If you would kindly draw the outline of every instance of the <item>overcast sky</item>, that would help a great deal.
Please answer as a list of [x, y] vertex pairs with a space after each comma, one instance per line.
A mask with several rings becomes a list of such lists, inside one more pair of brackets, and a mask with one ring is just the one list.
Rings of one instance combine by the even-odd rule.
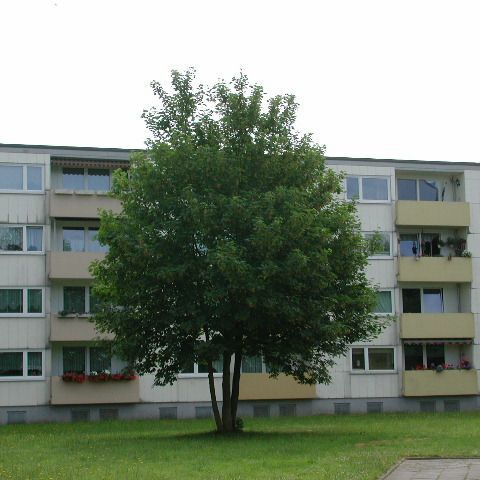
[[263, 85], [268, 94], [294, 93], [299, 103], [298, 129], [312, 132], [318, 142], [326, 145], [328, 156], [338, 156], [463, 161], [480, 161], [479, 140], [480, 90], [480, 1], [404, 0], [400, 1], [380, 0], [281, 1], [145, 0], [0, 0], [0, 143], [142, 148], [147, 134], [141, 116], [141, 111], [155, 103], [148, 83], [154, 79], [168, 84], [170, 70], [196, 67], [199, 80], [206, 84], [221, 78], [229, 79], [242, 68], [252, 81]]

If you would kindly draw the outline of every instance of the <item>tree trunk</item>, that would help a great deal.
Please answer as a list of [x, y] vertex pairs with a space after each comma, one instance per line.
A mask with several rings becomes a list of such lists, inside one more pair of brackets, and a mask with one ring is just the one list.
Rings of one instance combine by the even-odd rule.
[[222, 408], [222, 412], [223, 432], [231, 432], [234, 430], [234, 426], [232, 422], [231, 401], [230, 369], [231, 359], [231, 352], [223, 352], [223, 372], [222, 389], [223, 397]]
[[240, 386], [242, 356], [242, 352], [236, 352], [235, 355], [234, 368], [232, 385], [231, 402], [231, 413], [233, 428], [236, 429], [236, 423], [238, 402]]
[[211, 361], [209, 360], [207, 364], [208, 368], [208, 377], [210, 393], [212, 405], [217, 431], [217, 432], [221, 432], [223, 427], [222, 424], [222, 420], [220, 414], [216, 397], [215, 387], [214, 380], [214, 371], [213, 366]]

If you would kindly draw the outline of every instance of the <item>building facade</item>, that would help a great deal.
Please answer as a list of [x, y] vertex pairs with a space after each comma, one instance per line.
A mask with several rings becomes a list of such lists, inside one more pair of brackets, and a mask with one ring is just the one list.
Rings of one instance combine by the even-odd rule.
[[[347, 357], [339, 358], [332, 370], [333, 382], [329, 385], [301, 386], [288, 377], [270, 379], [260, 358], [249, 358], [243, 363], [239, 416], [263, 416], [402, 411], [446, 411], [476, 409], [480, 404], [478, 385], [480, 309], [478, 290], [480, 283], [480, 164], [337, 158], [328, 158], [330, 168], [346, 173], [345, 198], [358, 201], [358, 213], [365, 236], [373, 241], [367, 274], [379, 288], [377, 314], [392, 318], [387, 328], [372, 343], [352, 345]], [[187, 418], [211, 416], [207, 375], [201, 365], [192, 365], [190, 372], [180, 374], [174, 386], [154, 387], [152, 375], [132, 378], [122, 374], [125, 363], [109, 356], [97, 341], [101, 337], [88, 319], [96, 309], [88, 266], [106, 253], [95, 237], [99, 227], [99, 207], [119, 211], [120, 204], [108, 196], [113, 169], [128, 167], [130, 150], [12, 145], [0, 145], [0, 423], [91, 420], [119, 418]], [[217, 395], [221, 396], [221, 374], [217, 374]], [[111, 372], [108, 378], [100, 373]], [[90, 375], [86, 382], [81, 375]]]

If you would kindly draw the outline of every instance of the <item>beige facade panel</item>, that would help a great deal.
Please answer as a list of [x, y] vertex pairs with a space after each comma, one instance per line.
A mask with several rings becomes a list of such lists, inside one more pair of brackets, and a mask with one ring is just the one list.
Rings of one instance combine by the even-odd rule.
[[478, 386], [476, 370], [446, 370], [439, 373], [432, 370], [423, 370], [419, 371], [404, 371], [404, 381], [403, 392], [404, 396], [411, 397], [438, 396], [461, 395], [474, 395], [478, 394]]
[[449, 259], [448, 257], [422, 257], [418, 258], [412, 257], [400, 257], [398, 262], [399, 268], [398, 281], [403, 282], [439, 282], [462, 283], [468, 283], [472, 282], [472, 258], [454, 257]]
[[61, 317], [55, 314], [51, 314], [51, 320], [50, 341], [54, 342], [75, 341], [81, 341], [106, 340], [110, 340], [114, 338], [114, 334], [102, 334], [97, 331], [93, 322], [92, 322], [86, 317], [71, 316]]
[[47, 253], [49, 279], [69, 279], [88, 280], [92, 278], [92, 276], [89, 271], [89, 267], [92, 262], [96, 260], [100, 260], [105, 257], [105, 253], [79, 252], [61, 252], [56, 251]]
[[248, 373], [242, 375], [240, 381], [240, 389], [239, 400], [256, 400], [279, 399], [307, 399], [316, 398], [316, 390], [315, 385], [303, 385], [296, 382], [292, 377], [280, 374], [277, 379], [269, 378], [269, 374], [263, 373]]
[[416, 226], [429, 227], [431, 226], [466, 227], [470, 225], [470, 207], [468, 203], [460, 202], [443, 202], [421, 201], [410, 201], [402, 200], [396, 202], [396, 224], [400, 226]]
[[474, 338], [475, 334], [475, 328], [474, 315], [471, 313], [437, 313], [433, 314], [423, 313], [403, 313], [400, 319], [401, 332], [400, 334], [402, 339], [437, 339]]
[[139, 402], [140, 398], [139, 391], [139, 379], [128, 381], [90, 382], [78, 383], [64, 382], [60, 376], [53, 376], [51, 379], [51, 405], [58, 405], [88, 404], [125, 403], [134, 403]]
[[111, 210], [118, 214], [121, 210], [121, 205], [119, 201], [110, 197], [106, 194], [96, 193], [89, 191], [82, 193], [80, 191], [62, 190], [53, 190], [50, 194], [50, 216], [58, 218], [79, 218], [88, 219], [99, 218], [99, 210], [103, 209], [107, 210]]

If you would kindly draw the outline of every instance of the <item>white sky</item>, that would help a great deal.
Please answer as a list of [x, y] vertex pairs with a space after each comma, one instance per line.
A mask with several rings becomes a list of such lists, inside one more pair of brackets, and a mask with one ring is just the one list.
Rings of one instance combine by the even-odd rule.
[[262, 84], [269, 94], [294, 93], [300, 105], [298, 124], [300, 130], [313, 132], [316, 140], [327, 147], [327, 155], [338, 156], [465, 161], [480, 161], [478, 146], [480, 105], [480, 2], [464, 0], [331, 0], [327, 1], [207, 0], [148, 1], [144, 0], [0, 0], [0, 143], [142, 148], [147, 134], [140, 114], [155, 102], [148, 83], [154, 79], [168, 83], [170, 70], [194, 66], [201, 81], [208, 84], [221, 77], [228, 80], [242, 68], [252, 81]]

